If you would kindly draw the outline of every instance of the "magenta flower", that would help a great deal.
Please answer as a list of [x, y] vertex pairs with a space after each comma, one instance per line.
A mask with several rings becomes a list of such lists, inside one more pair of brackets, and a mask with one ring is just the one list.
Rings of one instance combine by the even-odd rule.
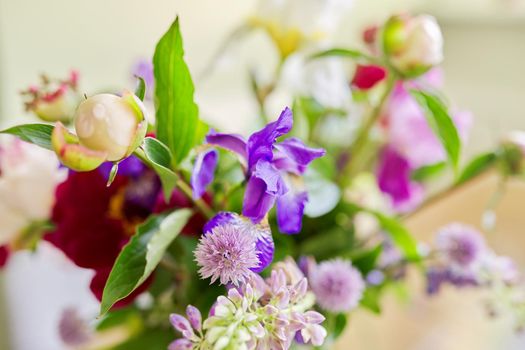
[[310, 284], [312, 289], [315, 294], [318, 305], [325, 310], [335, 312], [347, 312], [355, 308], [361, 299], [365, 288], [365, 283], [359, 271], [352, 266], [351, 262], [340, 259], [335, 259], [320, 263], [309, 275]]
[[[285, 108], [276, 122], [270, 123], [262, 129], [252, 134], [246, 142], [240, 135], [211, 133], [207, 137], [207, 142], [238, 154], [246, 169], [247, 183], [243, 206], [243, 215], [249, 218], [255, 223], [259, 223], [273, 206], [277, 204], [277, 218], [279, 229], [285, 233], [298, 233], [301, 229], [304, 207], [308, 197], [306, 192], [300, 180], [310, 162], [324, 155], [325, 150], [310, 148], [297, 138], [290, 138], [280, 142], [276, 142], [277, 138], [285, 135], [292, 129], [293, 121], [291, 109]], [[194, 166], [193, 181], [196, 185], [193, 191], [197, 194], [203, 192], [202, 186], [206, 186], [211, 182], [210, 177], [214, 170], [213, 159], [203, 159], [201, 163], [208, 163], [204, 166]]]
[[374, 65], [362, 65], [358, 64], [352, 80], [351, 84], [358, 89], [363, 90], [368, 90], [372, 88], [385, 79], [387, 73], [386, 69], [380, 66]]
[[251, 268], [251, 270], [258, 273], [265, 269], [272, 261], [273, 259], [275, 247], [270, 227], [266, 224], [255, 224], [249, 219], [234, 213], [228, 212], [220, 212], [207, 222], [203, 229], [204, 236], [205, 235], [211, 234], [214, 228], [220, 225], [228, 225], [233, 227], [247, 236], [255, 240], [256, 248], [255, 246], [257, 257], [260, 263], [256, 266]]
[[[388, 104], [384, 111], [386, 130], [389, 144], [410, 163], [413, 168], [417, 168], [446, 160], [446, 154], [441, 143], [435, 135], [428, 122], [423, 110], [409, 93], [407, 89], [414, 86], [406, 86], [399, 82], [391, 96]], [[472, 117], [470, 113], [462, 111], [453, 113], [452, 117], [462, 141], [466, 141], [472, 122]], [[432, 70], [423, 77], [422, 82], [425, 87], [429, 85], [434, 87], [440, 83], [439, 71]]]
[[423, 200], [423, 190], [422, 186], [411, 179], [412, 168], [409, 162], [392, 147], [387, 146], [381, 151], [377, 172], [378, 187], [391, 198], [393, 208], [398, 212], [408, 212], [417, 206]]
[[195, 251], [195, 259], [200, 267], [199, 272], [202, 278], [211, 278], [211, 283], [213, 283], [218, 279], [221, 284], [233, 283], [235, 285], [246, 281], [252, 273], [251, 269], [257, 268], [260, 264], [257, 256], [256, 245], [256, 241], [253, 236], [247, 234], [233, 225], [229, 224], [221, 224], [212, 228], [211, 232], [202, 236]]

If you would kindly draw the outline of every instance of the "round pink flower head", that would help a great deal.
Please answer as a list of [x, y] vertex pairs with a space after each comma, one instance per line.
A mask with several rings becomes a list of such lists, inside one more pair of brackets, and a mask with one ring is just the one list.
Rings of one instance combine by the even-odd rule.
[[246, 234], [233, 225], [225, 224], [214, 227], [211, 232], [202, 236], [195, 251], [195, 256], [197, 263], [200, 267], [199, 273], [203, 279], [211, 277], [211, 283], [214, 283], [218, 278], [221, 284], [231, 283], [237, 285], [246, 281], [253, 272], [250, 269], [256, 268], [259, 264], [259, 260], [257, 256], [256, 243], [253, 236]]
[[320, 307], [328, 311], [337, 312], [347, 312], [355, 308], [361, 299], [365, 288], [365, 283], [359, 271], [352, 266], [351, 262], [341, 259], [335, 259], [320, 263], [309, 275], [309, 279], [311, 287], [316, 297], [317, 302]]
[[436, 245], [439, 250], [444, 253], [446, 257], [451, 263], [460, 267], [468, 267], [479, 260], [482, 256], [485, 249], [485, 242], [478, 230], [470, 226], [458, 223], [452, 223], [440, 229], [437, 234], [436, 239]]

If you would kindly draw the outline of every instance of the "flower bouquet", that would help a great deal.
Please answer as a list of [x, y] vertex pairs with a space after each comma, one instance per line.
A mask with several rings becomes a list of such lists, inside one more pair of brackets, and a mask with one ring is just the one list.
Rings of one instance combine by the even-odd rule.
[[[0, 153], [0, 206], [9, 219], [0, 226], [0, 263], [8, 263], [9, 255], [23, 249], [34, 249], [43, 239], [62, 251], [75, 265], [94, 271], [90, 289], [100, 301], [100, 315], [85, 320], [73, 309], [65, 309], [57, 328], [65, 345], [78, 349], [249, 349], [332, 348], [354, 310], [361, 307], [380, 314], [382, 296], [392, 286], [403, 283], [407, 269], [413, 266], [426, 276], [428, 295], [437, 294], [445, 285], [485, 289], [497, 296], [487, 302], [491, 310], [511, 312], [519, 329], [525, 323], [525, 297], [518, 272], [511, 260], [491, 250], [478, 229], [456, 222], [439, 229], [433, 245], [419, 243], [402, 221], [439, 197], [489, 171], [499, 171], [502, 180], [523, 175], [524, 136], [519, 133], [510, 134], [496, 149], [462, 163], [461, 151], [471, 125], [471, 115], [452, 106], [439, 90], [441, 85], [442, 35], [434, 17], [398, 15], [364, 31], [362, 50], [330, 46], [329, 33], [335, 29], [334, 17], [345, 3], [304, 2], [320, 21], [304, 21], [294, 1], [267, 2], [226, 40], [223, 51], [257, 31], [263, 31], [275, 47], [278, 64], [270, 78], [250, 73], [251, 90], [259, 108], [259, 126], [249, 135], [232, 134], [206, 124], [195, 102], [193, 80], [185, 61], [180, 23], [177, 18], [158, 42], [152, 61], [136, 67], [137, 88], [91, 95], [81, 90], [76, 71], [64, 80], [42, 77], [42, 84], [22, 92], [28, 109], [47, 122], [14, 126], [1, 132], [17, 137], [5, 139]], [[269, 99], [280, 90], [288, 91], [289, 102], [276, 116], [268, 112]], [[483, 216], [484, 230], [494, 230], [494, 199]], [[431, 185], [437, 179], [444, 179], [448, 186]], [[205, 74], [213, 74], [214, 63]]]

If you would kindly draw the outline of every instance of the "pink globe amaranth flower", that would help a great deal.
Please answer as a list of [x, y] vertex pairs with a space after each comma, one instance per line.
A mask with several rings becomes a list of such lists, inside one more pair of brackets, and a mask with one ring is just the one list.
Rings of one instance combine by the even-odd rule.
[[195, 251], [195, 259], [200, 267], [199, 272], [202, 278], [211, 278], [211, 283], [214, 283], [218, 278], [221, 284], [233, 283], [235, 285], [246, 281], [253, 272], [249, 269], [255, 268], [260, 264], [257, 255], [255, 238], [246, 234], [233, 225], [225, 224], [214, 227], [211, 232], [201, 237], [198, 245]]
[[470, 226], [458, 223], [452, 223], [440, 229], [437, 234], [436, 239], [436, 245], [438, 250], [442, 252], [452, 265], [463, 268], [469, 268], [481, 260], [486, 250], [485, 242], [479, 231]]
[[317, 303], [320, 307], [328, 311], [337, 312], [347, 312], [355, 308], [361, 299], [365, 288], [365, 283], [359, 271], [353, 267], [350, 261], [346, 261], [342, 259], [335, 259], [320, 263], [309, 276], [311, 288], [315, 294]]

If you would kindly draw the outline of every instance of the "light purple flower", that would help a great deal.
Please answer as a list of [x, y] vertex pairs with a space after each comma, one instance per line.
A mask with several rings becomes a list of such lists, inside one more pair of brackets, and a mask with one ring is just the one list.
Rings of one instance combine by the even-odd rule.
[[66, 308], [63, 312], [60, 318], [58, 328], [58, 332], [61, 339], [66, 345], [73, 346], [80, 346], [85, 343], [89, 342], [93, 335], [88, 326], [86, 321], [80, 317], [77, 310], [73, 308]]
[[244, 235], [248, 236], [255, 240], [257, 257], [260, 263], [255, 267], [252, 267], [251, 270], [258, 273], [265, 269], [272, 261], [273, 259], [275, 247], [270, 227], [266, 224], [261, 223], [255, 224], [249, 219], [235, 213], [227, 212], [220, 212], [207, 222], [204, 227], [203, 230], [204, 235], [210, 234], [214, 228], [220, 225], [228, 225], [233, 227]]
[[309, 277], [311, 287], [316, 296], [317, 303], [323, 309], [334, 312], [347, 312], [355, 308], [361, 299], [365, 288], [365, 283], [359, 271], [352, 266], [351, 262], [340, 259], [335, 259], [320, 263], [310, 274]]
[[[211, 132], [207, 137], [207, 143], [235, 152], [239, 157], [246, 170], [247, 182], [243, 207], [243, 215], [249, 218], [255, 223], [259, 223], [276, 203], [279, 230], [285, 233], [298, 233], [301, 229], [304, 206], [308, 198], [301, 179], [308, 165], [315, 159], [325, 155], [324, 149], [316, 149], [307, 147], [303, 142], [295, 138], [290, 138], [281, 142], [277, 142], [278, 138], [285, 135], [292, 129], [293, 121], [292, 111], [285, 107], [277, 121], [270, 123], [260, 130], [252, 134], [247, 141], [238, 135]], [[194, 177], [209, 177], [209, 173], [199, 172]]]
[[440, 290], [443, 284], [450, 284], [459, 288], [463, 287], [472, 286], [477, 286], [478, 282], [474, 275], [462, 273], [458, 273], [458, 271], [454, 271], [449, 268], [445, 267], [432, 267], [427, 270], [426, 276], [427, 280], [427, 291], [426, 289], [428, 295], [433, 295], [437, 294]]
[[235, 285], [246, 281], [252, 273], [251, 269], [257, 268], [260, 264], [257, 255], [255, 238], [251, 235], [247, 234], [234, 225], [228, 224], [222, 224], [212, 228], [210, 232], [202, 236], [195, 251], [195, 257], [200, 268], [199, 272], [202, 278], [211, 278], [211, 283], [214, 283], [218, 278], [221, 284], [233, 283]]
[[472, 267], [475, 263], [480, 261], [486, 249], [484, 240], [480, 233], [474, 228], [470, 226], [458, 223], [454, 223], [446, 226], [439, 230], [436, 236], [436, 246], [439, 251], [445, 254], [446, 257], [455, 267], [466, 268]]
[[377, 172], [378, 187], [391, 198], [393, 207], [396, 211], [402, 213], [407, 212], [415, 208], [423, 199], [423, 189], [421, 185], [411, 180], [411, 174], [412, 168], [409, 162], [392, 147], [386, 145], [381, 152]]
[[[187, 318], [178, 314], [170, 314], [170, 322], [174, 328], [182, 334], [183, 338], [177, 339], [169, 345], [168, 350], [180, 350], [193, 349], [194, 345], [201, 342], [202, 318], [200, 311], [195, 307], [191, 305], [188, 305], [186, 311]], [[196, 330], [200, 335], [194, 334]]]
[[213, 181], [214, 175], [218, 160], [218, 153], [215, 149], [210, 149], [203, 152], [201, 152], [197, 155], [192, 173], [191, 180], [191, 184], [193, 191], [193, 198], [198, 199], [202, 197], [205, 192], [208, 185]]

